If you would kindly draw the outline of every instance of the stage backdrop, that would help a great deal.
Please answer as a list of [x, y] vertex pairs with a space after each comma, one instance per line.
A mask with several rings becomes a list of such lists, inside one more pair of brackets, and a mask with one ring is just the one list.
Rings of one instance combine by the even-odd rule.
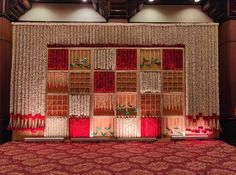
[[165, 46], [180, 45], [185, 46], [185, 52], [186, 102], [185, 111], [187, 117], [186, 128], [190, 130], [202, 128], [193, 128], [198, 125], [193, 122], [206, 120], [213, 130], [218, 128], [219, 106], [218, 71], [218, 25], [213, 23], [205, 24], [87, 24], [37, 23], [13, 23], [13, 53], [11, 83], [11, 98], [10, 109], [11, 119], [10, 128], [18, 130], [20, 125], [27, 125], [29, 130], [25, 129], [33, 134], [33, 127], [43, 131], [44, 127], [46, 87], [48, 45], [63, 45], [74, 46], [85, 45], [90, 46], [103, 45], [109, 47], [113, 45], [146, 46]]

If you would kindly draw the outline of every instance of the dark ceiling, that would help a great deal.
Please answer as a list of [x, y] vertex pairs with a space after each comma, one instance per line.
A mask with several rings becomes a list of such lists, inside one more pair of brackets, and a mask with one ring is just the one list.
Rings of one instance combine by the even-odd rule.
[[[144, 3], [147, 4], [152, 4], [169, 5], [197, 5], [202, 4], [202, 1], [198, 3], [195, 3], [194, 0], [156, 0], [153, 2], [148, 2], [148, 0], [145, 0]], [[30, 0], [30, 2], [35, 3], [86, 3], [81, 0]], [[111, 0], [111, 2], [118, 3], [126, 3], [126, 0]], [[91, 0], [87, 0], [87, 3], [91, 3]]]
[[97, 12], [101, 14], [104, 18], [108, 20], [113, 19], [126, 19], [128, 20], [138, 12], [141, 10], [144, 4], [167, 5], [201, 5], [202, 11], [210, 17], [216, 22], [221, 22], [228, 18], [236, 17], [236, 0], [201, 0], [198, 4], [193, 0], [154, 0], [154, 2], [150, 2], [147, 0], [87, 0], [87, 2], [83, 2], [83, 0], [0, 0], [0, 15], [8, 18], [13, 21], [17, 21], [21, 15], [23, 15], [27, 11], [31, 9], [32, 3], [73, 3], [84, 4], [88, 3], [92, 5]]
[[96, 11], [102, 15], [102, 16], [108, 20], [111, 19], [128, 19], [128, 20], [138, 12], [141, 10], [144, 4], [167, 5], [201, 5], [203, 0], [196, 4], [194, 0], [155, 0], [152, 2], [147, 1], [149, 0], [88, 0], [85, 2], [82, 0], [30, 0], [31, 3], [74, 3], [83, 4], [88, 3], [92, 4]]

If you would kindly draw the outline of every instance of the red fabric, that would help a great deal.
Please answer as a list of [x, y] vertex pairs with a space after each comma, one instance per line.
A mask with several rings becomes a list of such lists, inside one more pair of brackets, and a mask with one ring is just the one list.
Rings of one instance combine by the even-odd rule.
[[[194, 128], [188, 128], [188, 126], [185, 127], [187, 127], [186, 130], [187, 134], [186, 135], [204, 134], [208, 134], [208, 135], [218, 131], [214, 129], [208, 128], [204, 126], [197, 126]], [[209, 124], [215, 120], [219, 120], [219, 116], [215, 114], [212, 114], [212, 116], [203, 116], [202, 113], [199, 113], [199, 115], [193, 116], [187, 115], [187, 120], [190, 122], [196, 122], [201, 118], [206, 121], [207, 121], [208, 125]]]
[[10, 121], [8, 129], [13, 130], [26, 131], [30, 131], [34, 132], [39, 131], [43, 131], [44, 129], [44, 124], [45, 116], [43, 116], [40, 114], [34, 114], [36, 115], [29, 114], [25, 115], [21, 114], [12, 114], [11, 112], [10, 117]]
[[164, 49], [163, 52], [163, 66], [164, 70], [182, 70], [183, 68], [183, 50], [169, 49]]
[[69, 120], [69, 124], [70, 136], [71, 138], [82, 137], [90, 137], [90, 118], [70, 118]]
[[135, 49], [117, 49], [116, 54], [116, 69], [119, 70], [133, 70], [137, 69], [137, 50]]
[[94, 75], [94, 92], [97, 93], [102, 93], [115, 92], [115, 73], [113, 72], [95, 72]]
[[29, 114], [25, 115], [21, 114], [15, 114], [11, 113], [10, 116], [10, 118], [16, 119], [20, 118], [18, 119], [30, 119], [34, 120], [38, 119], [43, 120], [45, 119], [45, 116], [43, 116], [40, 114], [34, 114], [36, 115]]
[[200, 119], [198, 118], [203, 118], [205, 120], [218, 119], [221, 117], [219, 115], [213, 114], [210, 116], [203, 116], [202, 113], [198, 113], [200, 114], [195, 116], [189, 115], [187, 115], [188, 120], [194, 121]]
[[64, 49], [52, 49], [48, 50], [48, 70], [68, 70], [68, 50]]
[[144, 117], [142, 118], [141, 119], [141, 137], [156, 137], [160, 136], [161, 132], [160, 134], [160, 120], [161, 120], [160, 118], [152, 117]]

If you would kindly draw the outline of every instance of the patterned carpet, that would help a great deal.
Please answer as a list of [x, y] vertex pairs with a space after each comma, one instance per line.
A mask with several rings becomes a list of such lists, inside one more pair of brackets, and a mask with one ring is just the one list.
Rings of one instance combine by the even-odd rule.
[[184, 142], [163, 142], [147, 143], [133, 142], [121, 143], [117, 142], [95, 143], [52, 143], [46, 144], [11, 142], [1, 145], [0, 146], [0, 174], [15, 175], [31, 174], [62, 175], [76, 175], [74, 174], [84, 175], [166, 175], [236, 175], [236, 148], [219, 141], [186, 141]]

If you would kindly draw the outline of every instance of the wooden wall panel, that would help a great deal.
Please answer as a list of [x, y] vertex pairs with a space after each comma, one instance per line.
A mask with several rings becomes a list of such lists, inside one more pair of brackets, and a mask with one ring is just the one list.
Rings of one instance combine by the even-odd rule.
[[229, 64], [227, 59], [229, 54], [228, 49], [229, 51], [229, 44], [226, 43], [220, 46], [219, 65], [219, 71], [220, 87], [220, 107], [221, 117], [230, 116], [231, 114], [231, 104], [230, 99], [231, 101], [230, 88], [230, 71], [228, 67]]
[[11, 22], [6, 19], [7, 18], [0, 17], [0, 25], [1, 23], [0, 28], [0, 40], [4, 40], [9, 42], [12, 43], [12, 26]]
[[12, 46], [12, 29], [11, 22], [6, 19], [2, 17], [0, 17], [0, 134], [0, 143], [2, 143], [7, 138], [9, 133], [7, 132], [6, 128], [8, 124], [9, 116], [8, 117], [9, 113], [10, 91], [10, 82], [11, 66]]
[[231, 117], [235, 115], [236, 115], [236, 71], [235, 67], [236, 63], [236, 29], [235, 31], [236, 25], [236, 20], [229, 20], [220, 25], [220, 31], [219, 35], [220, 43], [219, 47], [220, 53], [220, 57], [219, 61], [220, 65], [220, 86], [221, 116], [225, 118]]
[[230, 34], [229, 30], [230, 26], [230, 22], [229, 21], [225, 21], [227, 22], [222, 23], [219, 28], [219, 45], [221, 45], [225, 43], [230, 40], [230, 35], [228, 34]]
[[236, 20], [228, 20], [221, 24], [219, 30], [220, 28], [219, 37], [219, 46], [220, 56], [219, 60], [220, 80], [220, 103], [221, 123], [222, 132], [221, 134], [221, 138], [230, 143], [236, 145], [236, 89], [236, 29], [235, 31], [236, 25]]

